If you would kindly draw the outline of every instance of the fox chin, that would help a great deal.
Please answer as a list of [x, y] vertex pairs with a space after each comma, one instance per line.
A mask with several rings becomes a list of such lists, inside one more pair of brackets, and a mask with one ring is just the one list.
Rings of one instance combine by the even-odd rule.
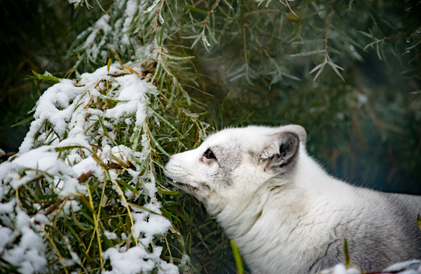
[[417, 222], [417, 216], [421, 211], [421, 196], [385, 193], [350, 185], [327, 174], [306, 152], [306, 130], [297, 124], [278, 127], [251, 126], [243, 128], [229, 128], [211, 135], [196, 149], [177, 154], [164, 159], [165, 173], [169, 183], [193, 195], [203, 202], [209, 214], [215, 217], [229, 237], [235, 241], [245, 261], [253, 273], [316, 273], [324, 269], [345, 261], [343, 242], [347, 238], [351, 264], [358, 266], [367, 272], [379, 271], [394, 263], [412, 259], [421, 259], [421, 232]]

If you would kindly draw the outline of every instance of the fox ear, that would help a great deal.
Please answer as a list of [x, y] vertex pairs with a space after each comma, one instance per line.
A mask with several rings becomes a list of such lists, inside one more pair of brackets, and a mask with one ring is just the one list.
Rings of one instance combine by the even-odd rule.
[[284, 131], [279, 133], [274, 136], [274, 141], [268, 146], [264, 150], [261, 155], [261, 159], [265, 162], [265, 171], [271, 170], [277, 172], [284, 170], [284, 168], [291, 165], [297, 157], [300, 144], [300, 139], [299, 135], [295, 132], [288, 131]]

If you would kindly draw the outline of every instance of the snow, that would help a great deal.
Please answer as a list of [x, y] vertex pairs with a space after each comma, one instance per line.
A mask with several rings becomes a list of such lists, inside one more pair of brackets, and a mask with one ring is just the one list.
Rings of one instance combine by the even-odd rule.
[[409, 261], [397, 263], [386, 268], [384, 271], [394, 272], [399, 271], [405, 270], [406, 271], [401, 273], [409, 274], [411, 273], [416, 274], [416, 273], [420, 274], [421, 272], [421, 261], [419, 260], [411, 260]]
[[75, 212], [79, 211], [81, 207], [79, 205], [77, 201], [73, 200], [67, 200], [64, 205], [63, 208], [64, 209], [60, 212], [59, 217], [62, 217], [65, 213], [65, 215], [69, 215], [73, 212]]
[[16, 158], [13, 163], [20, 165], [26, 168], [36, 169], [48, 171], [56, 168], [55, 166], [57, 159], [58, 153], [50, 151], [51, 147], [47, 146], [36, 148], [30, 151], [20, 155], [20, 157]]
[[[85, 186], [79, 184], [76, 178], [76, 174], [71, 167], [65, 164], [63, 160], [58, 158], [58, 152], [54, 151], [55, 146], [42, 146], [18, 155], [12, 162], [6, 162], [0, 165], [0, 180], [7, 183], [2, 188], [3, 192], [8, 190], [11, 186], [14, 189], [18, 189], [21, 185], [25, 184], [38, 176], [43, 175], [46, 180], [51, 182], [55, 181], [57, 183], [55, 189], [60, 196], [66, 197], [73, 194], [85, 192]], [[19, 174], [24, 170], [27, 176], [21, 177]], [[53, 176], [54, 180], [51, 179]]]
[[83, 87], [75, 87], [73, 81], [66, 79], [62, 79], [58, 85], [54, 85], [42, 94], [42, 100], [37, 101], [36, 111], [34, 115], [34, 118], [41, 121], [49, 121], [54, 128], [56, 133], [61, 137], [63, 136], [66, 130], [67, 126], [66, 122], [70, 119], [72, 114], [73, 114], [75, 105], [73, 103], [72, 107], [69, 107], [70, 100], [83, 91]]
[[[409, 261], [396, 263], [379, 272], [375, 273], [382, 274], [392, 273], [407, 274], [421, 274], [421, 260], [411, 260]], [[323, 270], [320, 274], [363, 274], [364, 272], [352, 266], [348, 268], [343, 264], [338, 264], [331, 268]]]
[[153, 270], [154, 266], [154, 262], [151, 260], [144, 260], [150, 256], [142, 246], [135, 246], [124, 252], [121, 252], [115, 248], [110, 248], [105, 251], [103, 255], [103, 260], [109, 259], [112, 267], [112, 271], [103, 271], [103, 273], [117, 274], [120, 273], [130, 274], [145, 273], [149, 273]]
[[98, 178], [102, 176], [104, 172], [103, 170], [98, 164], [92, 157], [88, 157], [88, 158], [82, 160], [78, 163], [73, 166], [73, 169], [78, 175], [79, 176], [90, 171]]
[[[150, 115], [150, 97], [158, 94], [156, 87], [147, 81], [123, 68], [118, 62], [98, 69], [91, 73], [80, 73], [75, 70], [76, 79], [61, 79], [42, 94], [34, 109], [34, 120], [17, 154], [0, 164], [0, 252], [3, 258], [15, 266], [23, 273], [50, 272], [46, 258], [56, 258], [54, 251], [41, 228], [51, 226], [56, 219], [75, 214], [84, 206], [79, 197], [88, 195], [86, 182], [81, 180], [81, 175], [88, 174], [99, 182], [100, 189], [104, 179], [123, 180], [132, 185], [141, 181], [139, 195], [128, 189], [124, 191], [127, 200], [138, 198], [142, 195], [143, 206], [157, 213], [157, 215], [142, 209], [132, 213], [134, 224], [132, 228], [139, 240], [139, 246], [126, 248], [126, 238], [131, 236], [108, 231], [103, 231], [105, 237], [117, 245], [104, 251], [104, 257], [109, 259], [112, 267], [111, 273], [137, 273], [141, 272], [178, 273], [178, 267], [160, 258], [163, 249], [158, 239], [167, 233], [171, 224], [160, 212], [160, 205], [156, 197], [157, 189], [154, 174], [146, 171], [139, 163], [148, 160], [151, 149], [150, 140], [145, 133], [139, 136], [139, 132], [146, 131], [146, 120]], [[144, 45], [137, 43], [130, 30], [142, 20], [142, 16], [150, 16], [145, 9], [152, 11], [160, 1], [155, 1], [151, 7], [149, 1], [141, 0], [115, 0], [115, 8], [104, 14], [90, 27], [78, 35], [78, 53], [85, 54], [90, 62], [108, 61], [110, 49], [135, 52], [138, 60], [146, 60], [158, 52], [156, 42]], [[48, 186], [46, 195], [55, 194], [63, 201], [59, 209], [45, 216], [45, 212], [32, 213], [30, 218], [25, 211], [17, 194], [25, 184], [41, 179], [43, 186]], [[133, 146], [116, 144], [117, 136], [121, 136], [120, 128], [127, 128], [127, 132], [133, 131]], [[61, 263], [68, 266], [82, 263], [78, 255], [69, 249], [70, 258], [60, 258]], [[109, 173], [104, 172], [104, 166], [112, 165], [131, 162], [123, 170], [107, 169]], [[142, 70], [139, 64], [128, 63], [128, 65], [141, 76]], [[84, 1], [68, 0], [70, 4], [78, 5]], [[40, 210], [42, 206], [36, 203], [32, 208]], [[118, 202], [123, 205], [122, 198], [108, 203]], [[111, 184], [112, 189], [118, 192], [115, 184]], [[0, 156], [6, 153], [0, 150]]]
[[[161, 259], [160, 256], [163, 248], [156, 244], [156, 239], [167, 233], [171, 225], [170, 221], [161, 215], [160, 205], [155, 196], [157, 191], [154, 174], [144, 173], [137, 162], [147, 159], [150, 149], [150, 141], [146, 134], [141, 135], [140, 147], [141, 152], [135, 151], [131, 147], [115, 144], [115, 137], [118, 133], [120, 123], [134, 126], [135, 131], [145, 128], [149, 96], [157, 94], [156, 87], [133, 73], [117, 77], [110, 76], [126, 72], [117, 63], [108, 68], [104, 66], [91, 73], [83, 73], [78, 80], [63, 79], [45, 91], [37, 103], [33, 121], [29, 131], [16, 155], [0, 165], [0, 197], [2, 201], [7, 194], [38, 178], [43, 177], [44, 182], [50, 184], [50, 190], [65, 200], [59, 217], [77, 212], [81, 207], [78, 201], [78, 195], [88, 196], [86, 184], [77, 179], [83, 174], [90, 174], [102, 181], [105, 175], [104, 166], [112, 163], [117, 164], [130, 161], [133, 165], [124, 169], [128, 172], [117, 172], [113, 169], [107, 170], [112, 180], [118, 180], [123, 173], [130, 178], [128, 183], [136, 183], [142, 178], [143, 193], [147, 198], [144, 206], [157, 214], [144, 210], [132, 212], [134, 223], [133, 229], [139, 241], [139, 245], [126, 250], [126, 240], [115, 247], [104, 250], [104, 257], [110, 260], [112, 270], [103, 273], [133, 273], [157, 271], [161, 273], [178, 273], [178, 267]], [[0, 227], [0, 250], [6, 259], [23, 273], [33, 273], [46, 271], [47, 257], [44, 242], [48, 242], [39, 226], [50, 226], [57, 213], [56, 211], [46, 216], [41, 211], [31, 218], [21, 210], [15, 197], [8, 201], [0, 203], [0, 216], [4, 225]], [[70, 252], [72, 258], [61, 258], [61, 263], [68, 266], [80, 263], [79, 256]], [[104, 230], [104, 234], [108, 239], [116, 242], [120, 241], [116, 233]], [[100, 104], [108, 101], [115, 102], [107, 108], [102, 108]], [[133, 192], [126, 190], [126, 199], [134, 196]], [[105, 22], [98, 22], [102, 29], [107, 29]], [[10, 245], [18, 236], [21, 240]], [[105, 81], [108, 81], [109, 89], [106, 89]], [[112, 187], [118, 193], [116, 186], [112, 183]], [[33, 208], [42, 208], [36, 203]], [[152, 250], [143, 248], [153, 246]], [[90, 144], [99, 144], [100, 148]]]
[[[140, 240], [144, 246], [149, 246], [152, 242], [154, 235], [158, 235], [163, 234], [168, 230], [171, 224], [165, 217], [151, 213], [147, 211], [143, 211], [142, 213], [133, 213], [132, 215], [135, 223], [134, 228], [135, 234], [139, 237], [144, 234], [143, 238]], [[144, 207], [147, 208], [156, 213], [160, 213], [159, 207], [155, 204], [145, 204]]]
[[361, 272], [357, 269], [353, 267], [347, 268], [346, 268], [344, 264], [338, 264], [333, 267], [328, 269], [326, 269], [320, 272], [322, 274], [361, 274]]
[[[26, 274], [30, 274], [40, 272], [45, 272], [47, 261], [44, 253], [45, 249], [42, 237], [31, 228], [31, 221], [28, 215], [24, 212], [18, 210], [16, 218], [16, 228], [13, 232], [9, 229], [0, 225], [0, 249], [2, 249], [2, 258], [6, 261], [18, 267], [19, 272]], [[20, 238], [17, 244], [15, 243], [12, 248], [7, 249], [5, 247], [7, 243], [11, 243], [17, 240], [19, 235]]]
[[158, 270], [158, 274], [177, 274], [179, 273], [179, 269], [175, 265], [168, 263], [164, 261], [163, 262], [162, 261]]
[[150, 5], [146, 11], [147, 13], [152, 11], [155, 7], [161, 0], [154, 0], [153, 4], [151, 6]]
[[106, 260], [110, 260], [110, 263], [113, 269], [110, 271], [103, 271], [103, 273], [115, 274], [122, 273], [129, 274], [146, 273], [150, 273], [154, 268], [156, 262], [159, 262], [159, 266], [158, 271], [159, 274], [178, 274], [179, 272], [177, 266], [168, 263], [159, 259], [159, 257], [162, 251], [162, 247], [155, 247], [152, 253], [147, 252], [142, 245], [131, 248], [125, 252], [116, 248], [110, 248], [105, 252], [103, 254], [103, 258]]
[[12, 200], [6, 203], [1, 203], [0, 206], [0, 214], [11, 213], [15, 210], [14, 209], [16, 202], [15, 200]]
[[[87, 30], [91, 31], [91, 32], [88, 37], [87, 37], [83, 46], [86, 50], [92, 61], [96, 61], [95, 60], [100, 52], [100, 50], [106, 43], [107, 36], [109, 35], [112, 30], [112, 28], [109, 24], [110, 19], [110, 15], [109, 14], [105, 14], [97, 20], [93, 27], [92, 27]], [[95, 39], [102, 31], [102, 37], [99, 43], [95, 45]]]
[[107, 231], [104, 231], [104, 235], [109, 239], [111, 240], [116, 239], [117, 239], [117, 237], [116, 233]]
[[11, 237], [12, 231], [12, 230], [6, 227], [2, 227], [0, 224], [0, 253], [2, 253], [6, 244], [7, 244]]
[[[43, 95], [38, 102], [34, 116], [36, 120], [32, 123], [28, 134], [20, 148], [20, 152], [27, 152], [40, 143], [50, 143], [52, 148], [78, 145], [89, 149], [89, 144], [93, 141], [85, 131], [89, 127], [98, 122], [99, 117], [103, 117], [113, 119], [124, 116], [129, 116], [133, 115], [136, 117], [134, 124], [139, 127], [142, 126], [146, 117], [145, 106], [148, 101], [147, 94], [156, 94], [156, 88], [149, 83], [141, 79], [136, 75], [130, 75], [114, 78], [108, 75], [121, 72], [121, 70], [115, 66], [110, 66], [110, 72], [105, 65], [92, 73], [86, 73], [82, 74], [77, 87], [75, 81], [65, 79], [48, 89]], [[109, 108], [104, 111], [100, 109], [85, 107], [91, 103], [109, 99], [115, 100], [119, 100], [115, 107]], [[115, 94], [109, 94], [106, 96], [99, 93], [97, 83], [101, 88], [101, 81], [108, 80], [114, 90]], [[50, 135], [47, 137], [39, 134], [38, 138], [34, 138], [40, 130], [48, 122], [54, 129], [55, 135]], [[103, 120], [103, 124], [109, 128], [108, 134], [113, 135], [113, 122]], [[76, 156], [71, 156], [71, 162], [78, 160]], [[83, 168], [78, 167], [79, 175]], [[112, 141], [104, 139], [111, 145]], [[102, 126], [98, 132], [103, 132]], [[67, 138], [64, 138], [64, 133], [67, 133]], [[86, 120], [87, 115], [92, 117]], [[89, 164], [90, 160], [85, 163]]]
[[123, 34], [121, 38], [121, 43], [125, 45], [129, 45], [130, 43], [130, 38], [128, 34], [129, 29], [131, 28], [134, 16], [138, 10], [139, 8], [138, 3], [137, 5], [137, 0], [128, 0], [126, 4], [126, 7], [124, 17], [124, 23], [123, 23], [121, 31]]
[[43, 224], [48, 225], [52, 225], [52, 223], [45, 215], [41, 213], [37, 213], [33, 218], [35, 222], [36, 221]]
[[122, 77], [117, 78], [117, 82], [122, 86], [120, 88], [121, 90], [119, 95], [116, 99], [121, 101], [113, 108], [106, 110], [105, 115], [107, 117], [120, 117], [128, 115], [135, 113], [136, 117], [135, 126], [141, 127], [146, 117], [145, 107], [145, 103], [146, 99], [145, 96], [146, 92], [153, 93], [155, 92], [155, 88], [148, 83], [140, 80], [136, 75], [127, 75]]
[[[80, 34], [77, 38], [80, 42], [82, 44], [79, 49], [85, 52], [89, 59], [94, 63], [98, 61], [106, 62], [108, 57], [109, 49], [121, 50], [122, 52], [127, 51], [132, 51], [136, 52], [136, 57], [145, 56], [149, 55], [148, 53], [138, 55], [138, 53], [144, 53], [148, 49], [141, 45], [135, 40], [132, 29], [136, 27], [144, 17], [149, 16], [146, 10], [148, 2], [144, 0], [140, 1], [136, 0], [117, 0], [114, 5], [118, 8], [111, 9], [109, 13], [103, 15], [93, 25]], [[156, 7], [160, 0], [159, 0], [154, 4]], [[153, 48], [157, 48], [155, 44]]]

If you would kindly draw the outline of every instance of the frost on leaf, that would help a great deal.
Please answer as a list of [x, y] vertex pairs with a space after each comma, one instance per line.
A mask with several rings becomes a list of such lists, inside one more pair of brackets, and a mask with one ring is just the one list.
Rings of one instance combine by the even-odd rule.
[[[149, 272], [155, 269], [163, 273], [178, 273], [178, 268], [160, 258], [162, 251], [159, 240], [161, 236], [166, 234], [172, 223], [161, 215], [160, 204], [155, 196], [157, 192], [153, 171], [148, 173], [151, 147], [147, 120], [150, 114], [147, 110], [150, 106], [151, 97], [158, 95], [156, 88], [146, 80], [116, 65], [102, 67], [91, 73], [83, 73], [78, 80], [63, 79], [45, 91], [37, 103], [31, 127], [21, 146], [18, 154], [0, 165], [0, 250], [11, 268], [16, 267], [23, 273], [43, 272], [48, 266], [48, 261], [58, 260], [63, 268], [81, 265], [83, 260], [79, 259], [80, 252], [89, 252], [92, 248], [88, 243], [102, 236], [102, 241], [96, 243], [103, 252], [102, 263], [113, 269], [103, 271], [113, 273], [130, 273]], [[67, 243], [70, 237], [82, 237], [86, 235], [87, 239], [83, 241], [82, 248], [77, 254], [68, 243], [66, 251], [55, 249], [56, 244], [46, 250], [45, 243]], [[105, 213], [113, 209], [120, 210], [125, 224], [113, 231], [110, 226], [118, 216], [108, 216], [108, 223], [102, 223], [99, 212]], [[75, 233], [66, 226], [58, 233], [60, 220], [73, 224], [75, 229], [81, 228], [82, 234]], [[24, 198], [25, 193], [34, 201], [30, 206], [31, 217], [21, 209], [23, 205], [28, 206]], [[145, 203], [133, 210], [133, 201]], [[121, 228], [129, 229], [121, 234]], [[99, 197], [94, 204], [94, 197]]]

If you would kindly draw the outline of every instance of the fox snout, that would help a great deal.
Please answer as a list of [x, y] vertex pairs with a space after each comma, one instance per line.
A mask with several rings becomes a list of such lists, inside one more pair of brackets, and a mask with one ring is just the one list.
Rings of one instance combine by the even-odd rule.
[[169, 162], [170, 158], [170, 157], [164, 155], [163, 157], [162, 155], [162, 159], [164, 166]]

